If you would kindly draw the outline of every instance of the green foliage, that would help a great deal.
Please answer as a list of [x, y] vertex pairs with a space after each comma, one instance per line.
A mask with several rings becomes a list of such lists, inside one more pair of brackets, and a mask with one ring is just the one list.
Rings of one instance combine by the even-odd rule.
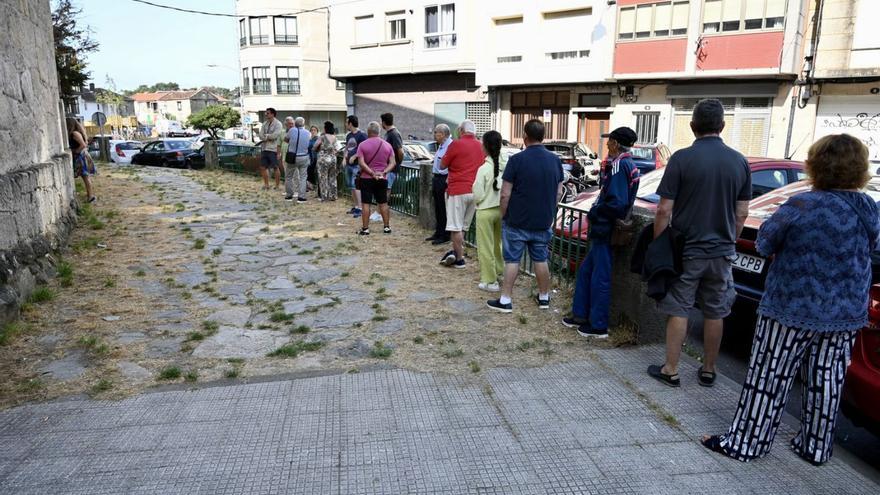
[[322, 342], [306, 342], [300, 341], [285, 345], [266, 355], [269, 357], [288, 357], [295, 358], [301, 353], [315, 351], [319, 350], [325, 344]]
[[172, 91], [176, 91], [180, 90], [179, 84], [175, 82], [160, 82], [152, 85], [147, 85], [143, 84], [132, 90], [125, 91], [125, 93], [129, 95], [140, 92]]
[[160, 380], [175, 380], [180, 378], [182, 374], [180, 368], [176, 366], [171, 366], [173, 367], [168, 367], [160, 371], [158, 378]]
[[392, 355], [393, 349], [386, 347], [384, 343], [380, 341], [376, 341], [373, 348], [369, 354], [371, 358], [382, 359], [386, 359]]
[[57, 69], [60, 94], [61, 98], [67, 103], [75, 102], [77, 90], [87, 82], [90, 76], [87, 66], [86, 58], [87, 54], [96, 50], [99, 46], [97, 42], [91, 38], [89, 27], [81, 27], [77, 25], [82, 10], [75, 7], [71, 0], [57, 0], [52, 15], [55, 60]]
[[28, 298], [28, 302], [33, 304], [46, 302], [51, 300], [55, 298], [55, 293], [50, 288], [46, 287], [38, 287]]
[[222, 105], [211, 105], [191, 115], [188, 120], [188, 126], [195, 129], [207, 131], [213, 138], [217, 139], [220, 131], [239, 125], [241, 118], [240, 114], [232, 108]]
[[24, 325], [18, 322], [9, 322], [0, 326], [0, 346], [4, 346], [8, 344], [13, 338], [24, 331], [25, 329]]

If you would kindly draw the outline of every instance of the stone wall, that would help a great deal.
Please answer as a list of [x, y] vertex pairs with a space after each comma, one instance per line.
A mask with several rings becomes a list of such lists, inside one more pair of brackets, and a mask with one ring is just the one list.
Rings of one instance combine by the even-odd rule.
[[0, 173], [0, 323], [16, 317], [19, 305], [26, 299], [37, 283], [45, 281], [52, 271], [52, 252], [64, 245], [74, 220], [74, 195], [72, 169], [64, 135], [55, 63], [49, 0], [16, 0], [4, 2], [4, 16], [0, 17], [0, 29], [4, 34], [0, 39]]

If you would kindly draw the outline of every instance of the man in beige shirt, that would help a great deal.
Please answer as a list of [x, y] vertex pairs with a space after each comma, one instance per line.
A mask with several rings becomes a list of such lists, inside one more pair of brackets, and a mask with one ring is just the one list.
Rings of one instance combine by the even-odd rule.
[[270, 107], [266, 111], [267, 120], [261, 127], [259, 134], [261, 141], [261, 173], [264, 183], [263, 190], [269, 190], [269, 170], [273, 170], [275, 182], [275, 189], [280, 188], [280, 174], [278, 154], [279, 144], [284, 134], [282, 123], [276, 117], [277, 113], [275, 109]]

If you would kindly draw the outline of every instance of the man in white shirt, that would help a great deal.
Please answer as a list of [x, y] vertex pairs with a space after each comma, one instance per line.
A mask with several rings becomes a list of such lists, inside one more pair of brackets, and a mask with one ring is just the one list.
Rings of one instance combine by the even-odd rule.
[[280, 185], [280, 175], [278, 155], [279, 143], [284, 134], [282, 123], [276, 117], [277, 113], [275, 109], [270, 107], [266, 109], [267, 121], [263, 123], [258, 135], [261, 141], [261, 173], [264, 183], [263, 190], [269, 190], [269, 170], [273, 170], [275, 179], [275, 188], [278, 189]]

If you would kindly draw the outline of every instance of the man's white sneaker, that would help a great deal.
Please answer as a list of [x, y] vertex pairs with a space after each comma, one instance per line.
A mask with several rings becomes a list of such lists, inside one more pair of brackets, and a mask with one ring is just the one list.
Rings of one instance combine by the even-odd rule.
[[497, 292], [501, 289], [498, 283], [489, 283], [489, 284], [481, 282], [480, 284], [479, 282], [478, 288], [485, 291], [493, 292]]

